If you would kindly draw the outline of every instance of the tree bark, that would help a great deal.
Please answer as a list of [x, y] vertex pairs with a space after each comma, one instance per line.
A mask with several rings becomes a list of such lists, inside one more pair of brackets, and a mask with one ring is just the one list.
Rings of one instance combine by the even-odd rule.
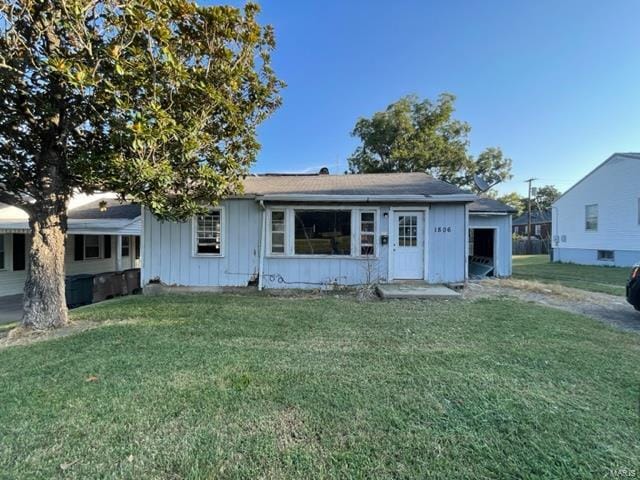
[[65, 269], [66, 203], [65, 199], [56, 198], [52, 201], [37, 202], [32, 208], [32, 212], [30, 216], [31, 240], [27, 273], [24, 292], [24, 312], [22, 322], [24, 327], [40, 330], [62, 326], [68, 322], [68, 315], [65, 297]]

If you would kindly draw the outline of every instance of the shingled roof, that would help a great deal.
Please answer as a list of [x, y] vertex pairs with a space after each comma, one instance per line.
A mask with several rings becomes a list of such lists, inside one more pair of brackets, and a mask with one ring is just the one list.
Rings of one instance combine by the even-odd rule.
[[432, 177], [424, 173], [393, 173], [334, 175], [320, 174], [270, 174], [255, 176], [248, 176], [244, 181], [245, 195], [319, 195], [423, 195], [427, 196], [436, 195], [466, 194], [470, 193], [450, 184]]
[[[141, 215], [141, 209], [140, 205], [131, 203], [122, 203], [116, 199], [103, 198], [103, 199], [94, 201], [90, 203], [76, 208], [69, 211], [68, 219], [135, 219]], [[100, 206], [101, 202], [105, 202], [106, 209], [102, 212]]]
[[485, 197], [481, 197], [469, 205], [469, 211], [475, 213], [515, 213], [516, 209], [497, 200], [491, 198]]

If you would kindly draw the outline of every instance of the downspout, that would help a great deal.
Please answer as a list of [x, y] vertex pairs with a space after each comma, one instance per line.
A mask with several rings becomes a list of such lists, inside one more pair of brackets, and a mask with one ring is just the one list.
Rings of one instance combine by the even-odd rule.
[[262, 210], [262, 219], [260, 239], [259, 265], [258, 280], [258, 290], [262, 292], [263, 286], [263, 273], [264, 259], [266, 247], [265, 242], [266, 244], [266, 209], [264, 205], [264, 201], [260, 199], [259, 204]]

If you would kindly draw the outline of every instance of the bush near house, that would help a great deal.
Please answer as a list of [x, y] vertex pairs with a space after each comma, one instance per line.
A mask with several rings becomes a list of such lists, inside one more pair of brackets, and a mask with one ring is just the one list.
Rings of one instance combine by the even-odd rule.
[[350, 297], [319, 297], [277, 298], [260, 295], [196, 295], [192, 296], [126, 297], [71, 312], [79, 328], [96, 322], [97, 328], [63, 338], [0, 350], [0, 400], [0, 470], [5, 478], [444, 478], [604, 478], [617, 468], [640, 468], [640, 445], [638, 441], [638, 366], [640, 362], [640, 336], [619, 332], [580, 316], [506, 299], [469, 302], [359, 302]]

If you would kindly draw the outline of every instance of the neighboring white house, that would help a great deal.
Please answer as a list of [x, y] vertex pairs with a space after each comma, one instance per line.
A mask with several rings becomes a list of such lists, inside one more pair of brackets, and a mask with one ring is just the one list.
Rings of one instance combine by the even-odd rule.
[[553, 256], [554, 261], [596, 265], [630, 266], [640, 261], [640, 153], [615, 153], [567, 191], [552, 206]]
[[143, 246], [142, 283], [144, 287], [154, 284], [191, 290], [214, 290], [221, 287], [256, 284], [261, 288], [326, 288], [337, 285], [352, 285], [400, 280], [420, 280], [430, 283], [463, 283], [468, 277], [469, 232], [472, 218], [474, 227], [491, 232], [499, 267], [497, 274], [507, 275], [511, 272], [510, 244], [510, 216], [504, 211], [481, 210], [470, 214], [469, 209], [476, 196], [422, 173], [331, 175], [321, 174], [249, 176], [244, 180], [244, 195], [227, 199], [208, 213], [185, 222], [161, 222], [147, 210], [143, 209]]
[[[65, 268], [68, 275], [83, 273], [99, 273], [140, 267], [140, 247], [141, 221], [140, 206], [131, 204], [122, 204], [108, 195], [88, 196], [80, 196], [75, 198], [70, 204], [65, 259]], [[29, 248], [29, 227], [26, 213], [14, 207], [0, 205], [0, 296], [14, 295], [22, 293], [26, 277], [27, 259]]]

